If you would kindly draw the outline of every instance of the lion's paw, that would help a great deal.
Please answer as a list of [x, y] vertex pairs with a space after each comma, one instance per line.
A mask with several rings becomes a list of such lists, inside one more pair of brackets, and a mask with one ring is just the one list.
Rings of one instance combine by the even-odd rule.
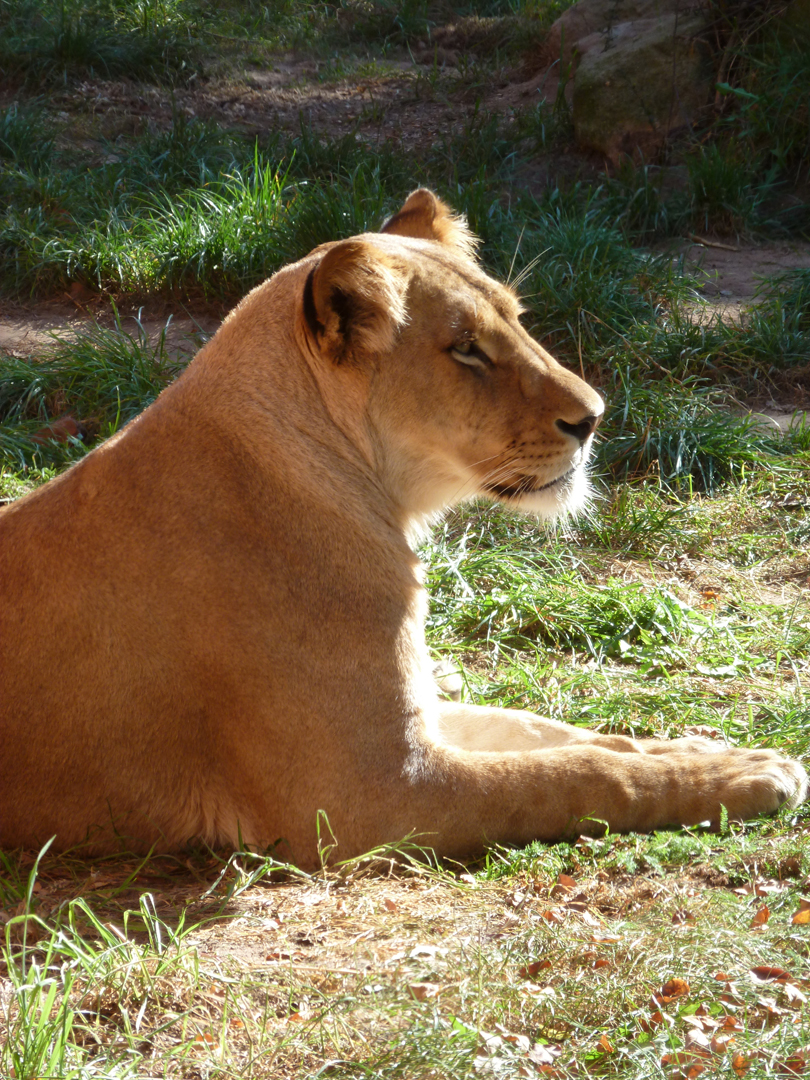
[[762, 814], [773, 813], [783, 807], [791, 809], [797, 806], [808, 796], [808, 779], [806, 771], [799, 762], [781, 757], [772, 750], [736, 750], [729, 752], [729, 759], [718, 792], [719, 801], [726, 809], [730, 819], [743, 820]]

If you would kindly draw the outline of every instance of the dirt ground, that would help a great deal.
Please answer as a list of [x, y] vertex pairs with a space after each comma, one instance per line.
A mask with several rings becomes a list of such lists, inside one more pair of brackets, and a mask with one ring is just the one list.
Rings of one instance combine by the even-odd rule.
[[[173, 927], [183, 911], [197, 924], [185, 944], [196, 947], [202, 960], [244, 969], [276, 969], [281, 977], [294, 966], [297, 975], [311, 978], [366, 974], [424, 985], [425, 971], [450, 968], [448, 953], [459, 953], [481, 941], [506, 940], [537, 925], [579, 923], [586, 938], [593, 941], [594, 932], [608, 932], [614, 921], [653, 913], [666, 922], [708, 888], [729, 888], [730, 877], [707, 864], [697, 863], [665, 878], [585, 869], [562, 879], [514, 877], [489, 883], [463, 873], [455, 879], [424, 868], [407, 871], [391, 862], [387, 874], [384, 862], [341, 878], [338, 874], [298, 881], [264, 882], [240, 892], [223, 906], [223, 894], [239, 882], [232, 869], [217, 888], [214, 865], [157, 858], [139, 871], [137, 864], [118, 859], [113, 873], [92, 869], [83, 884], [76, 881], [75, 868], [51, 859], [40, 873], [36, 898], [38, 914], [45, 917], [76, 894], [92, 896], [94, 908], [113, 926], [146, 888], [154, 893], [158, 915]], [[126, 870], [131, 871], [130, 889], [120, 889]], [[619, 849], [629, 842], [617, 837]]]

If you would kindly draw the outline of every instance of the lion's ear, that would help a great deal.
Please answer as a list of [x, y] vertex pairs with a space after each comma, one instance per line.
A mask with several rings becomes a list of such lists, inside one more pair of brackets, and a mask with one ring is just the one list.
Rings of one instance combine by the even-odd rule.
[[451, 248], [466, 257], [473, 258], [479, 241], [470, 231], [464, 219], [455, 215], [445, 203], [427, 189], [421, 187], [410, 194], [400, 211], [388, 220], [382, 227], [381, 232], [421, 239], [433, 240]]
[[331, 245], [307, 279], [304, 295], [304, 314], [310, 330], [318, 341], [320, 348], [337, 362], [382, 354], [392, 348], [396, 332], [407, 320], [405, 297], [407, 277], [404, 267], [364, 240], [353, 239]]

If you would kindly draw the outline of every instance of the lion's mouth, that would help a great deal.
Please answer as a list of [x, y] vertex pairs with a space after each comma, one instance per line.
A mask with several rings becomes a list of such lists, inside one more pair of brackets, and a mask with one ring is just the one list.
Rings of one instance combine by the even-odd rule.
[[527, 495], [536, 494], [540, 492], [549, 490], [564, 482], [576, 472], [577, 468], [573, 467], [553, 480], [544, 484], [536, 485], [536, 477], [520, 476], [513, 482], [508, 484], [488, 484], [488, 491], [500, 498], [514, 498]]

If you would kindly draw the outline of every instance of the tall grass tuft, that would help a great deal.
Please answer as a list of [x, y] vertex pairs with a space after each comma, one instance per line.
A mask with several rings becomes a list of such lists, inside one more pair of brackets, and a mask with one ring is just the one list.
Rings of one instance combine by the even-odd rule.
[[29, 84], [56, 83], [81, 76], [102, 77], [127, 77], [140, 80], [172, 82], [190, 76], [194, 69], [195, 47], [187, 32], [188, 18], [179, 0], [146, 0], [142, 3], [113, 6], [98, 0], [21, 0], [13, 6], [4, 36], [0, 40], [0, 65], [13, 77]]
[[609, 400], [603, 438], [597, 449], [597, 460], [616, 479], [651, 477], [664, 486], [684, 492], [697, 491], [715, 494], [723, 484], [742, 475], [747, 468], [772, 462], [787, 450], [781, 438], [751, 416], [734, 414], [725, 407], [721, 395], [699, 379], [690, 378], [651, 385], [638, 381], [629, 370], [618, 370]]
[[72, 340], [59, 343], [51, 354], [34, 361], [0, 354], [0, 450], [7, 461], [24, 466], [50, 461], [61, 463], [85, 452], [78, 440], [60, 446], [31, 436], [43, 431], [52, 420], [69, 413], [82, 424], [87, 441], [111, 434], [149, 405], [180, 370], [181, 364], [168, 350], [165, 327], [154, 343], [136, 319], [134, 333], [126, 331], [117, 317], [113, 329], [97, 326]]

